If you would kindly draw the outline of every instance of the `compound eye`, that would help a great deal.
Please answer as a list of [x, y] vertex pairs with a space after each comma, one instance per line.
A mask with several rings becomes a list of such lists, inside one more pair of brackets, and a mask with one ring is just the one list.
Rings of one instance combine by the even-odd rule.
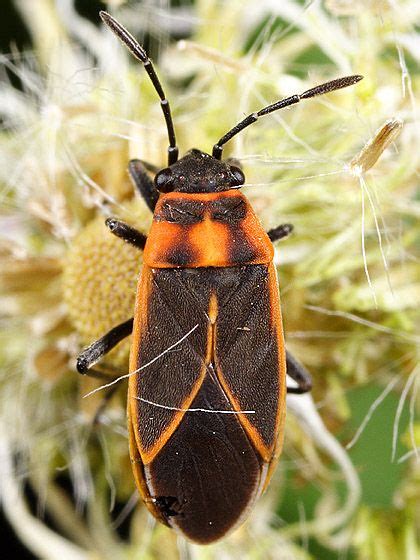
[[156, 187], [159, 191], [164, 193], [172, 191], [173, 175], [173, 171], [169, 168], [164, 168], [155, 175], [154, 182]]
[[243, 185], [245, 181], [245, 177], [242, 171], [239, 167], [234, 166], [230, 166], [230, 170], [232, 174], [231, 186], [238, 186]]

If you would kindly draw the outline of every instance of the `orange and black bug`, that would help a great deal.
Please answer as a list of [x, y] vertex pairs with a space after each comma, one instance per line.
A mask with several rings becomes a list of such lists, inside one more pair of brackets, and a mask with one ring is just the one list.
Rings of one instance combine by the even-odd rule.
[[[221, 161], [223, 146], [234, 136], [262, 116], [305, 99], [354, 84], [362, 78], [356, 75], [337, 79], [279, 101], [246, 117], [215, 144], [212, 156], [194, 148], [178, 161], [178, 151], [169, 104], [149, 58], [137, 41], [109, 14], [101, 12], [102, 19], [145, 67], [160, 98], [169, 136], [168, 167], [158, 172], [152, 182], [146, 172], [153, 167], [138, 160], [130, 161], [129, 171], [137, 188], [154, 214], [152, 227], [147, 237], [130, 226], [113, 218], [106, 221], [111, 232], [144, 251], [144, 263], [139, 280], [134, 318], [118, 326], [88, 348], [78, 357], [78, 371], [84, 373], [121, 340], [132, 333], [128, 398], [128, 422], [130, 438], [130, 453], [135, 479], [142, 498], [155, 517], [193, 541], [204, 544], [220, 539], [245, 519], [256, 500], [268, 484], [282, 447], [286, 392], [302, 393], [312, 388], [309, 374], [285, 349], [276, 272], [273, 262], [273, 242], [287, 236], [293, 227], [286, 224], [265, 232], [248, 201], [238, 190], [245, 180], [242, 170], [230, 160]], [[299, 384], [296, 388], [286, 388], [286, 372]]]

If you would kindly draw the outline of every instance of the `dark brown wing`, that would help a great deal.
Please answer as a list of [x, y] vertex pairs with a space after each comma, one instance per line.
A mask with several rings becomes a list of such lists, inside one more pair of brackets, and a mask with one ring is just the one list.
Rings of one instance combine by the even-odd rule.
[[[180, 531], [188, 538], [197, 542], [206, 543], [222, 537], [243, 519], [262, 489], [267, 469], [222, 387], [213, 367], [214, 329], [219, 296], [227, 301], [227, 294], [241, 290], [242, 273], [246, 267], [236, 268], [167, 269], [143, 269], [138, 301], [138, 314], [141, 319], [135, 324], [131, 370], [136, 369], [152, 363], [130, 378], [128, 411], [131, 436], [131, 456], [139, 490], [154, 515]], [[191, 330], [191, 334], [169, 352], [164, 351]]]
[[177, 277], [178, 270], [153, 269], [143, 266], [138, 293], [138, 309], [135, 313], [132, 348], [130, 359], [130, 372], [138, 371], [129, 380], [128, 406], [134, 428], [138, 449], [144, 463], [148, 463], [160, 451], [177, 427], [201, 386], [206, 372], [206, 359], [208, 340], [209, 321], [206, 312], [206, 303], [198, 301], [191, 292], [187, 291]]
[[248, 265], [241, 268], [240, 281], [236, 290], [230, 292], [218, 291], [218, 300], [219, 306], [215, 336], [215, 366], [217, 375], [224, 390], [235, 410], [246, 412], [238, 415], [240, 420], [254, 446], [260, 453], [264, 461], [271, 462], [273, 455], [277, 455], [281, 447], [285, 408], [285, 395], [286, 391], [285, 378], [285, 353], [276, 273], [274, 266], [270, 265]]

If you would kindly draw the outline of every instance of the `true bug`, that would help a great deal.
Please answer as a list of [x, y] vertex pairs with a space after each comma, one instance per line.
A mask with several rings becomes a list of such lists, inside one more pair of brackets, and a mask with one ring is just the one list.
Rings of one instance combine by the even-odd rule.
[[[285, 223], [265, 233], [247, 200], [238, 190], [245, 180], [242, 170], [230, 160], [221, 161], [223, 147], [231, 138], [262, 116], [305, 99], [354, 84], [362, 78], [357, 75], [337, 79], [276, 102], [248, 116], [223, 136], [214, 146], [212, 156], [194, 148], [179, 160], [170, 107], [152, 64], [142, 46], [108, 13], [100, 12], [102, 20], [143, 64], [160, 98], [169, 138], [168, 167], [157, 172], [152, 183], [146, 171], [154, 168], [137, 159], [130, 162], [129, 171], [136, 187], [154, 214], [152, 227], [147, 237], [129, 225], [112, 218], [105, 221], [111, 232], [144, 251], [144, 262], [138, 285], [134, 318], [116, 327], [81, 353], [77, 363], [78, 372], [84, 373], [121, 340], [132, 333], [128, 398], [128, 421], [131, 459], [137, 487], [150, 512], [160, 521], [176, 529], [190, 540], [204, 544], [221, 538], [242, 521], [268, 484], [282, 447], [286, 392], [303, 393], [311, 389], [311, 380], [307, 371], [285, 350], [276, 273], [273, 263], [273, 242], [288, 235], [293, 227]], [[285, 371], [299, 384], [297, 388], [286, 388]]]

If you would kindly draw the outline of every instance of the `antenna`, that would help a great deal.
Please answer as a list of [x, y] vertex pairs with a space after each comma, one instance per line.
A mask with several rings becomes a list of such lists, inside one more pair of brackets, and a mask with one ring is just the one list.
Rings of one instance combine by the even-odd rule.
[[170, 106], [151, 61], [143, 47], [135, 39], [118, 21], [105, 11], [100, 11], [99, 14], [102, 20], [110, 29], [125, 45], [129, 49], [136, 59], [142, 63], [150, 78], [155, 89], [159, 96], [161, 106], [166, 123], [169, 141], [168, 154], [168, 165], [175, 163], [178, 158], [178, 149], [176, 142], [174, 127], [171, 115]]
[[225, 144], [245, 128], [257, 121], [260, 117], [301, 101], [303, 99], [310, 98], [352, 85], [364, 78], [360, 75], [354, 75], [336, 79], [317, 86], [306, 91], [301, 94], [296, 94], [278, 101], [260, 110], [249, 115], [230, 130], [214, 145], [212, 156], [220, 160], [223, 152], [223, 145]]

